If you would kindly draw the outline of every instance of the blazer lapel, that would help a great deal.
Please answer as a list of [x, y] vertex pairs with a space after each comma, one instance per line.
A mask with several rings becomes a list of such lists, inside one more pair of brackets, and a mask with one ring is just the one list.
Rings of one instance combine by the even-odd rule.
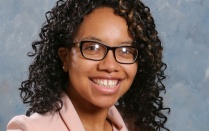
[[63, 106], [60, 112], [61, 117], [63, 118], [64, 124], [66, 124], [67, 128], [71, 131], [85, 131], [85, 130], [79, 117], [71, 101], [67, 95], [68, 94], [63, 93], [62, 97], [63, 105]]

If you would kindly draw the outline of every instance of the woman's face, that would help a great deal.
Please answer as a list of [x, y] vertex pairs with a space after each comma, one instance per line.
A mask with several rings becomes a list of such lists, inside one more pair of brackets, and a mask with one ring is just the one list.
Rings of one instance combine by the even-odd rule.
[[[64, 63], [65, 71], [68, 71], [69, 77], [69, 81], [68, 94], [74, 104], [78, 106], [87, 106], [91, 105], [102, 108], [106, 108], [111, 106], [115, 104], [120, 97], [129, 89], [132, 83], [136, 73], [137, 69], [137, 63], [131, 64], [121, 64], [116, 61], [111, 50], [108, 53], [104, 59], [100, 61], [95, 61], [89, 60], [84, 58], [81, 53], [79, 47], [73, 47], [68, 53], [67, 51], [67, 56], [63, 63]], [[128, 32], [128, 28], [125, 20], [121, 17], [114, 14], [112, 8], [97, 8], [90, 14], [84, 17], [84, 20], [81, 24], [75, 37], [73, 42], [79, 42], [85, 40], [87, 40], [99, 42], [111, 47], [119, 46], [123, 46], [125, 45], [130, 46], [133, 41]]]

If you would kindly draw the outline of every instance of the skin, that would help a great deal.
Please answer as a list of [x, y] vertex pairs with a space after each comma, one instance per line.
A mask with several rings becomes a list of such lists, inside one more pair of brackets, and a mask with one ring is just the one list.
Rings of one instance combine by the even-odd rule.
[[[68, 91], [67, 93], [76, 109], [86, 131], [90, 131], [94, 130], [101, 131], [111, 131], [112, 127], [111, 123], [107, 118], [107, 114], [109, 107], [113, 106], [117, 101], [130, 87], [136, 74], [137, 68], [137, 63], [131, 64], [120, 64], [116, 62], [112, 51], [109, 51], [107, 55], [104, 60], [98, 61], [94, 61], [83, 58], [78, 47], [74, 47], [70, 50], [65, 48], [59, 48], [58, 53], [62, 62], [63, 62], [64, 71], [68, 72], [69, 76]], [[117, 46], [130, 45], [133, 41], [132, 37], [128, 34], [128, 28], [125, 20], [121, 17], [114, 14], [111, 8], [104, 7], [96, 9], [90, 14], [84, 17], [84, 20], [81, 24], [75, 37], [73, 42], [78, 42], [82, 40], [94, 40], [112, 47]], [[93, 81], [96, 79], [118, 80], [118, 83], [114, 87], [108, 88], [97, 84]]]

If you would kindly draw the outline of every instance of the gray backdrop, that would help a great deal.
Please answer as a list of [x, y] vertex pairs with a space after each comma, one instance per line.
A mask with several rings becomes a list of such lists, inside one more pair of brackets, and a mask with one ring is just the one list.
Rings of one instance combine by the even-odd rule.
[[[167, 93], [165, 96], [165, 104], [172, 108], [167, 125], [172, 131], [209, 131], [209, 0], [143, 0], [150, 8], [155, 19], [158, 31], [165, 48], [164, 53], [164, 61], [168, 64], [168, 68], [166, 72], [168, 78], [165, 82], [167, 89]], [[55, 0], [0, 0], [0, 131], [5, 131], [7, 122], [15, 115], [25, 113], [26, 108], [20, 101], [18, 88], [22, 80], [26, 79], [28, 72], [28, 66], [31, 61], [26, 55], [27, 51], [32, 51], [31, 46], [31, 42], [38, 39], [38, 33], [42, 24], [45, 20], [44, 13], [52, 8], [55, 4]]]

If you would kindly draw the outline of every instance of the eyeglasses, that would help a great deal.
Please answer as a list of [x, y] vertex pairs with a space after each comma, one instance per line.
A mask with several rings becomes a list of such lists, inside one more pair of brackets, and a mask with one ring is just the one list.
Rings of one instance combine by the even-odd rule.
[[103, 60], [106, 56], [109, 50], [112, 50], [114, 55], [115, 60], [119, 63], [122, 64], [132, 64], [137, 60], [138, 54], [138, 49], [132, 46], [125, 46], [111, 47], [95, 41], [80, 41], [82, 42], [73, 43], [80, 48], [81, 53], [83, 57], [90, 60], [97, 61]]

